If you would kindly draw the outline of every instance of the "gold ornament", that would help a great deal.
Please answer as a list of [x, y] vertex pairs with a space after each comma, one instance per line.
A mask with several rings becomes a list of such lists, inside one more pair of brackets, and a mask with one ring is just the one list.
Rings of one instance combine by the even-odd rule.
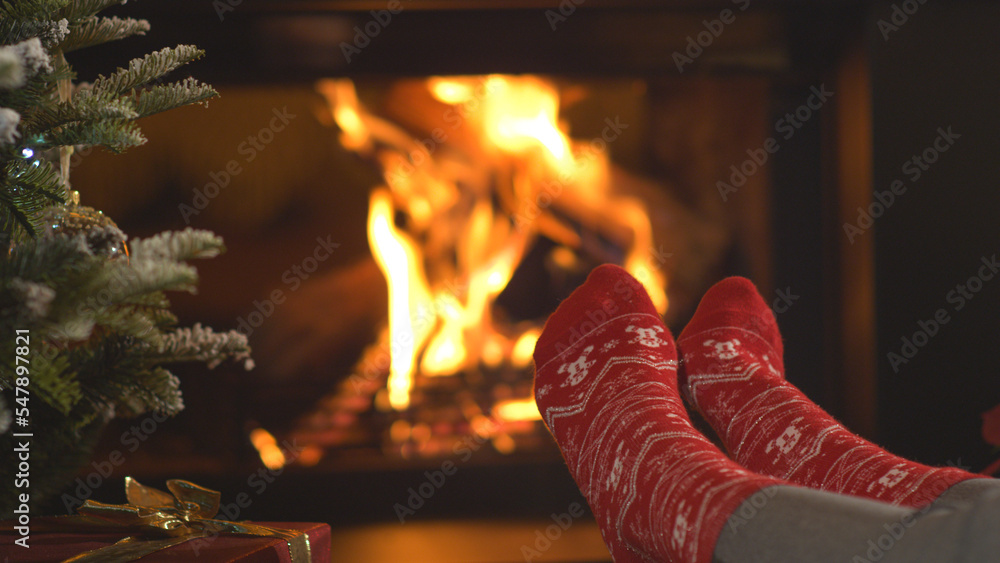
[[70, 203], [64, 206], [53, 206], [41, 212], [44, 237], [63, 236], [71, 237], [82, 236], [92, 253], [104, 256], [109, 259], [128, 259], [129, 251], [126, 243], [127, 237], [110, 218], [104, 215], [102, 211], [89, 207], [79, 205], [79, 193], [73, 191]]

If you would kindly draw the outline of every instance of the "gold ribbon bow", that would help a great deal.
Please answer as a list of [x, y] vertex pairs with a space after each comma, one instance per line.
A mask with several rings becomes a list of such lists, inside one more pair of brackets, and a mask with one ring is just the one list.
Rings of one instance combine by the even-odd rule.
[[283, 538], [287, 543], [292, 563], [307, 563], [311, 560], [308, 538], [304, 532], [215, 519], [220, 506], [221, 494], [187, 481], [176, 479], [166, 481], [169, 493], [143, 485], [130, 477], [125, 477], [127, 505], [106, 504], [87, 500], [78, 510], [78, 516], [64, 517], [63, 522], [81, 528], [102, 529], [107, 528], [132, 534], [114, 544], [72, 557], [62, 563], [101, 562], [123, 563], [133, 561], [154, 552], [195, 539], [227, 534]]

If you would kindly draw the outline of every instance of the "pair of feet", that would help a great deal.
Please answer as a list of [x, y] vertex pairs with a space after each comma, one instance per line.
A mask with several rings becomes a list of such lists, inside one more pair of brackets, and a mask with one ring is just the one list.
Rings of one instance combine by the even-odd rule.
[[[710, 561], [717, 540], [728, 519], [743, 502], [763, 488], [778, 485], [803, 486], [911, 507], [928, 505], [948, 487], [975, 476], [955, 468], [932, 468], [897, 457], [848, 431], [784, 379], [781, 338], [773, 314], [748, 279], [728, 277], [709, 290], [676, 344], [640, 283], [619, 267], [599, 266], [549, 319], [535, 349], [535, 396], [540, 412], [561, 450], [574, 479], [589, 502], [615, 561]], [[715, 430], [731, 458], [692, 427], [681, 399], [681, 392]]]

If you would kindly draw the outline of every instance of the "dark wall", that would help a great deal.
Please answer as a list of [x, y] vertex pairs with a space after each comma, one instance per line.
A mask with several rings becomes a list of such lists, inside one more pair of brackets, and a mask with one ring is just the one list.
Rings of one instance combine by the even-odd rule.
[[[991, 280], [968, 281], [982, 273], [989, 278], [995, 274], [981, 265], [1000, 253], [1000, 157], [1000, 107], [998, 103], [1000, 55], [1000, 7], [992, 3], [927, 2], [921, 5], [912, 0], [895, 5], [919, 6], [913, 14], [895, 13], [891, 2], [875, 6], [868, 27], [874, 90], [874, 190], [887, 191], [897, 179], [906, 187], [875, 221], [878, 338], [879, 432], [883, 445], [903, 455], [938, 464], [952, 462], [982, 468], [990, 459], [990, 450], [980, 437], [980, 413], [1000, 403], [1000, 374], [996, 359], [1000, 329], [1000, 274]], [[956, 136], [933, 164], [911, 162], [949, 129]], [[973, 298], [961, 297], [957, 286], [968, 285]], [[936, 328], [929, 322], [937, 315], [947, 320]], [[915, 344], [904, 350], [904, 337]]]
[[[831, 320], [824, 318], [824, 278], [829, 275], [824, 259], [824, 236], [822, 179], [821, 172], [822, 130], [825, 114], [820, 110], [814, 117], [804, 122], [791, 138], [786, 140], [773, 128], [769, 133], [782, 140], [781, 150], [775, 154], [771, 168], [775, 290], [781, 290], [787, 296], [788, 302], [778, 301], [772, 304], [783, 338], [785, 350], [784, 359], [786, 377], [812, 400], [838, 415], [834, 398], [828, 392], [824, 359], [827, 352], [823, 333]], [[793, 113], [811, 94], [810, 87], [825, 83], [820, 72], [799, 77], [789, 84], [776, 84], [773, 90], [772, 124], [779, 122], [786, 114]]]

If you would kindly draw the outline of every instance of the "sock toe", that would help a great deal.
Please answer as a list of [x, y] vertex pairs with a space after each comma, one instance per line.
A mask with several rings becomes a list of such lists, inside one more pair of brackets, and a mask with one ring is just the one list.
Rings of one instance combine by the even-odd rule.
[[774, 315], [770, 308], [751, 281], [743, 277], [733, 276], [719, 281], [706, 292], [691, 320], [678, 337], [679, 346], [683, 341], [706, 331], [723, 327], [737, 327], [747, 329], [764, 339], [778, 352], [779, 358], [783, 352], [782, 341]]
[[756, 302], [763, 306], [767, 307], [752, 280], [739, 276], [733, 276], [722, 279], [711, 287], [706, 293], [702, 302], [710, 306], [725, 307], [727, 303], [747, 303]]
[[570, 345], [574, 335], [583, 336], [602, 322], [622, 313], [646, 313], [659, 318], [659, 314], [641, 283], [621, 267], [611, 264], [604, 264], [594, 269], [589, 275], [586, 281], [558, 306], [557, 310], [550, 316], [536, 345], [534, 356], [537, 365], [542, 358], [548, 360], [558, 344]]

